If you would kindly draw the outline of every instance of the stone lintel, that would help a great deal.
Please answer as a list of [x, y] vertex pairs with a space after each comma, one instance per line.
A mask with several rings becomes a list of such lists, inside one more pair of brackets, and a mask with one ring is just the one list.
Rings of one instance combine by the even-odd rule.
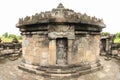
[[49, 34], [48, 32], [48, 37], [51, 39], [62, 38], [75, 39], [75, 37], [74, 32], [50, 32]]

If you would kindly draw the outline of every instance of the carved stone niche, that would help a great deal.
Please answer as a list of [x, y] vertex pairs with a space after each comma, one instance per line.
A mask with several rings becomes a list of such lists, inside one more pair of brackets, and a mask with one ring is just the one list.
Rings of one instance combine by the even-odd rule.
[[57, 38], [56, 41], [56, 47], [57, 45], [56, 49], [57, 47], [56, 52], [56, 56], [57, 60], [56, 58], [56, 64], [59, 65], [67, 65], [67, 61], [68, 53], [68, 42], [67, 38]]

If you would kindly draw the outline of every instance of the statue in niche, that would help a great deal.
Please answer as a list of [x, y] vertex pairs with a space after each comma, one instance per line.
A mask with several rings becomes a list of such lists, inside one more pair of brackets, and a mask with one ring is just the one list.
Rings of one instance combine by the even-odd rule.
[[57, 43], [57, 64], [62, 64], [62, 65], [66, 64], [66, 59], [67, 55], [66, 57], [67, 51], [67, 49], [65, 45], [65, 41], [63, 40], [59, 40]]

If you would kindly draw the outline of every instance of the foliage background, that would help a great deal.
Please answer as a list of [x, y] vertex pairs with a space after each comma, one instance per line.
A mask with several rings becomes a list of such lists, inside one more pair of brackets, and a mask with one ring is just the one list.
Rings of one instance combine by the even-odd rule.
[[[114, 42], [115, 43], [120, 43], [120, 32], [117, 33], [113, 35], [115, 35]], [[102, 31], [101, 36], [107, 36], [111, 34], [112, 33], [107, 32], [103, 32]]]
[[17, 38], [20, 43], [22, 40], [22, 36], [21, 35], [11, 34], [7, 33], [9, 32], [5, 32], [4, 34], [0, 36], [0, 37], [3, 43], [4, 42], [10, 42], [15, 38]]

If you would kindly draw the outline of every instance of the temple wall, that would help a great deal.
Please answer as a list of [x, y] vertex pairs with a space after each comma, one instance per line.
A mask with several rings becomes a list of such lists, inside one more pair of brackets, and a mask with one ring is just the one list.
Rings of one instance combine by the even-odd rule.
[[[57, 28], [61, 30], [70, 30], [67, 32], [59, 32], [59, 30], [55, 29], [56, 26], [53, 26], [52, 30], [53, 32], [50, 31], [48, 34], [35, 34], [23, 35], [23, 40], [22, 44], [23, 50], [23, 58], [25, 63], [29, 64], [45, 66], [46, 65], [56, 65], [57, 63], [57, 41], [56, 41], [59, 37], [59, 39], [63, 39], [66, 38], [68, 47], [67, 45], [65, 48], [67, 48], [67, 59], [66, 57], [67, 64], [76, 64], [85, 63], [94, 62], [98, 61], [98, 59], [100, 48], [100, 35], [94, 34], [84, 33], [86, 34], [74, 34], [73, 26], [68, 26], [64, 28], [64, 25], [60, 26], [57, 26]], [[51, 31], [51, 26], [50, 29]], [[53, 29], [54, 28], [54, 31]]]
[[48, 47], [48, 42], [49, 42], [46, 36], [47, 35], [37, 35], [25, 36], [24, 34], [22, 43], [23, 49], [22, 47], [23, 51], [23, 58], [25, 59], [25, 63], [29, 64], [40, 65], [47, 65], [48, 63], [48, 50], [49, 52]]
[[84, 35], [77, 35], [75, 40], [73, 44], [73, 56], [72, 54], [74, 62], [77, 64], [81, 63], [96, 62], [98, 59], [99, 53], [100, 47], [99, 49], [100, 43], [99, 41], [100, 37], [99, 35], [88, 35], [90, 36]]
[[91, 35], [90, 39], [89, 37], [88, 45], [87, 49], [89, 49], [85, 51], [88, 51], [86, 53], [87, 61], [91, 62], [95, 62], [98, 61], [98, 57], [100, 53], [100, 40], [99, 42], [100, 36], [96, 35]]

